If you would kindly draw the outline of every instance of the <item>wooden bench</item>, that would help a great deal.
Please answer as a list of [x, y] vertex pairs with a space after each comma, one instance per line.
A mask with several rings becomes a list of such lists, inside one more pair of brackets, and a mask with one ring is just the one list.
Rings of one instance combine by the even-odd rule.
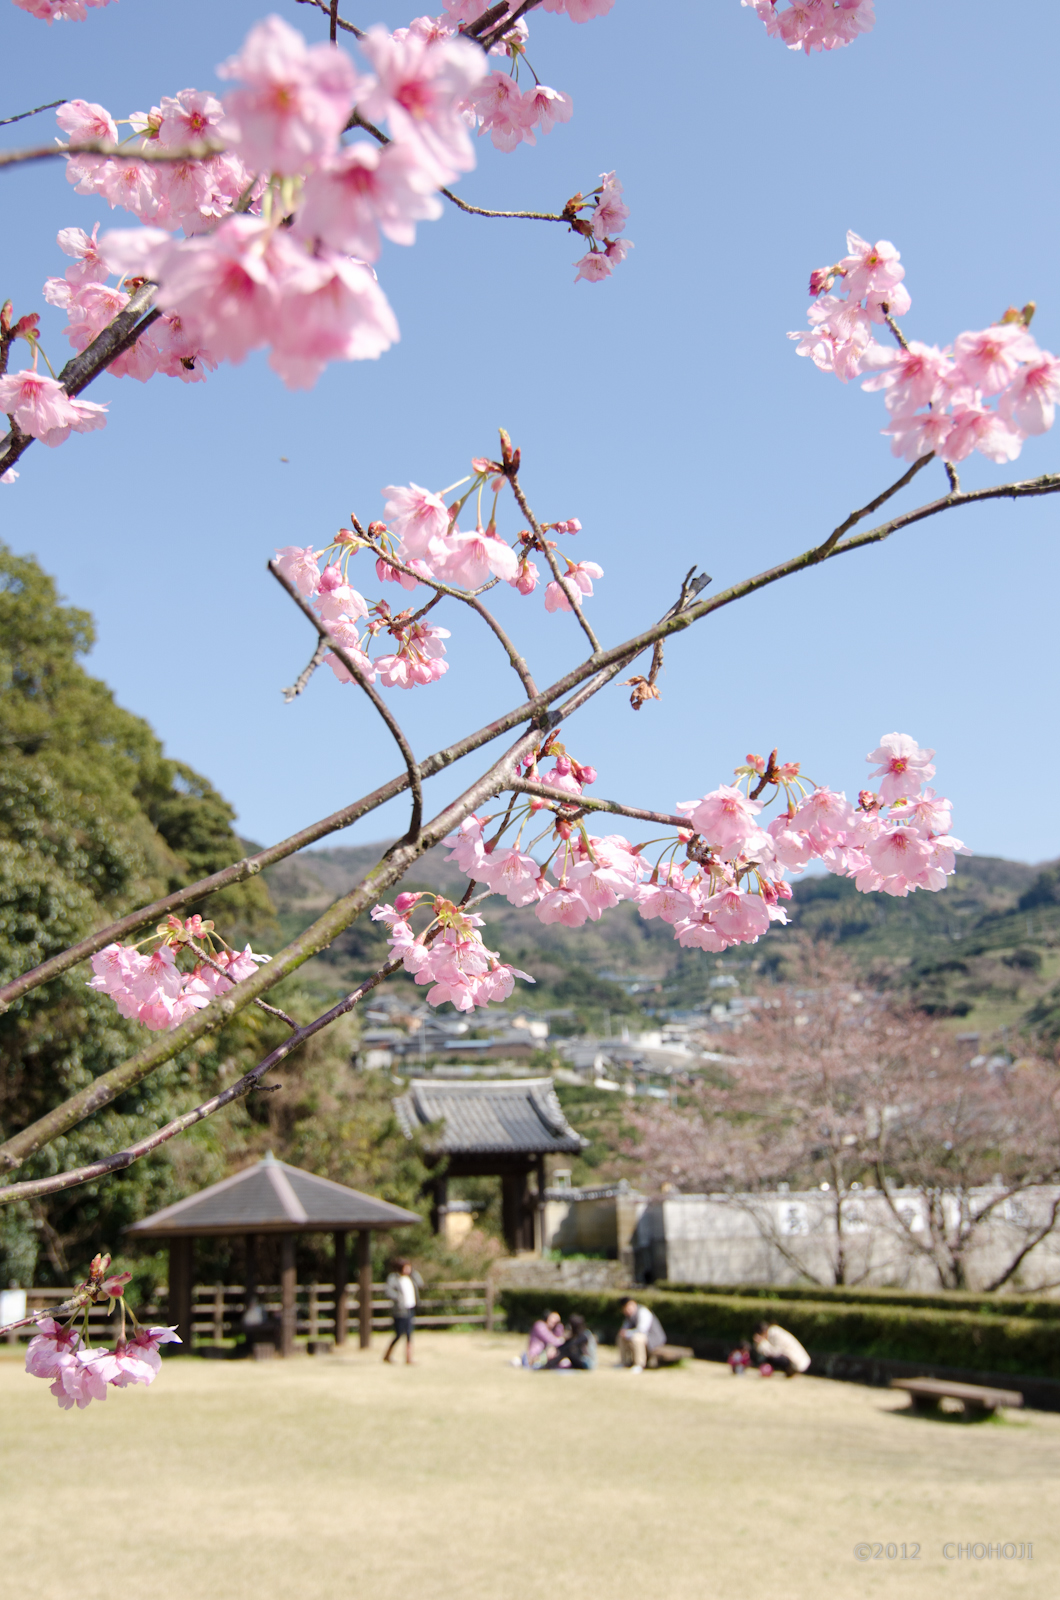
[[693, 1348], [674, 1345], [668, 1343], [661, 1346], [653, 1352], [649, 1353], [648, 1362], [648, 1368], [665, 1367], [675, 1365], [684, 1360], [691, 1360], [694, 1356]]
[[949, 1398], [961, 1402], [965, 1414], [969, 1419], [990, 1416], [1000, 1407], [1017, 1408], [1023, 1407], [1023, 1396], [1019, 1392], [952, 1381], [927, 1378], [892, 1379], [891, 1387], [908, 1392], [911, 1398], [911, 1410], [924, 1414], [937, 1414], [942, 1399]]

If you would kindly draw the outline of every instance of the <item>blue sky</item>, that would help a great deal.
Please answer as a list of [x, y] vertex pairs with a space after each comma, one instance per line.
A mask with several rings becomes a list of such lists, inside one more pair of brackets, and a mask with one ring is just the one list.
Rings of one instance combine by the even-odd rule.
[[[508, 157], [479, 141], [480, 163], [460, 191], [482, 205], [553, 209], [612, 167], [625, 184], [635, 251], [607, 284], [572, 283], [578, 241], [556, 225], [447, 216], [422, 228], [414, 249], [387, 247], [378, 269], [402, 327], [402, 343], [378, 362], [333, 366], [311, 393], [289, 394], [259, 355], [196, 386], [103, 378], [90, 396], [111, 403], [106, 431], [26, 453], [18, 485], [0, 490], [0, 536], [54, 573], [66, 597], [96, 614], [100, 638], [88, 665], [159, 732], [169, 752], [206, 773], [238, 807], [243, 832], [266, 843], [340, 806], [400, 769], [367, 707], [323, 672], [290, 707], [280, 696], [312, 652], [307, 627], [264, 569], [276, 544], [325, 544], [354, 508], [364, 520], [379, 514], [386, 483], [451, 484], [506, 426], [524, 453], [523, 483], [542, 517], [580, 517], [585, 531], [567, 546], [606, 568], [590, 611], [602, 640], [616, 643], [664, 612], [693, 561], [723, 586], [805, 548], [896, 477], [881, 399], [815, 371], [783, 336], [804, 323], [808, 270], [840, 256], [847, 227], [900, 248], [913, 301], [907, 334], [941, 344], [1034, 297], [1038, 342], [1060, 351], [1060, 224], [1052, 159], [1060, 13], [1044, 0], [1026, 0], [1010, 28], [997, 27], [997, 0], [879, 0], [877, 29], [850, 48], [809, 59], [785, 51], [736, 0], [618, 0], [610, 17], [581, 27], [545, 14], [531, 16], [531, 58], [543, 80], [574, 95], [574, 121]], [[777, 746], [815, 779], [856, 792], [879, 735], [897, 728], [938, 749], [938, 787], [955, 801], [956, 831], [978, 852], [1035, 861], [1060, 855], [1060, 837], [1048, 806], [1002, 800], [1015, 780], [1035, 801], [1056, 791], [1060, 754], [1054, 731], [1058, 501], [962, 509], [721, 612], [668, 647], [662, 700], [634, 716], [621, 689], [607, 691], [570, 727], [569, 747], [601, 772], [597, 793], [664, 809], [724, 782], [745, 753]], [[188, 86], [219, 88], [213, 72], [267, 8], [247, 0], [122, 0], [84, 21], [48, 27], [8, 5], [0, 15], [5, 74], [0, 116], [64, 95], [102, 102], [119, 118]], [[41, 308], [44, 343], [56, 366], [69, 353], [40, 285], [68, 264], [53, 241], [59, 227], [130, 221], [71, 190], [58, 163], [6, 172], [1, 288], [21, 313]], [[438, 686], [390, 697], [417, 750], [426, 754], [516, 702], [518, 684], [490, 641], [444, 616], [453, 631], [449, 674]], [[581, 656], [574, 621], [506, 591], [500, 607], [543, 684]], [[975, 458], [961, 470], [965, 488], [1054, 469], [1060, 440], [1031, 440], [1012, 469]], [[375, 839], [405, 826], [404, 801], [330, 842]], [[343, 13], [359, 23], [408, 21], [405, 6], [343, 0]], [[903, 509], [943, 491], [942, 468], [932, 464], [895, 505]], [[325, 18], [287, 0], [275, 8], [314, 39], [327, 36]], [[467, 762], [428, 787], [432, 811], [476, 774]], [[13, 146], [52, 138], [51, 113], [3, 131]]]

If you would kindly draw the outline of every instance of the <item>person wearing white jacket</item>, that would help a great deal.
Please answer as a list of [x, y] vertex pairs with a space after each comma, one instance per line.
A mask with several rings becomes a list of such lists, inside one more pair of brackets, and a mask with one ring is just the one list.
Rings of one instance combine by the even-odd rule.
[[772, 1370], [781, 1371], [788, 1378], [807, 1371], [811, 1363], [811, 1357], [794, 1335], [779, 1325], [761, 1322], [755, 1330], [754, 1343], [760, 1366], [768, 1365]]

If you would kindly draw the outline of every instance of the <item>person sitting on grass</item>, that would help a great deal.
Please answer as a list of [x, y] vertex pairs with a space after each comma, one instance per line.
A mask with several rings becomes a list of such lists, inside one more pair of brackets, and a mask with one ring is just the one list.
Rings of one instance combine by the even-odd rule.
[[383, 1357], [384, 1362], [389, 1364], [394, 1350], [403, 1335], [406, 1340], [406, 1364], [413, 1364], [413, 1337], [415, 1312], [418, 1305], [423, 1284], [421, 1277], [413, 1268], [410, 1260], [402, 1259], [397, 1264], [397, 1270], [390, 1273], [386, 1281], [386, 1292], [391, 1301], [393, 1309], [394, 1335]]
[[643, 1371], [648, 1363], [649, 1356], [666, 1344], [666, 1335], [657, 1317], [650, 1307], [629, 1299], [622, 1306], [624, 1321], [618, 1336], [620, 1364], [638, 1373]]
[[761, 1376], [769, 1376], [775, 1371], [782, 1372], [788, 1379], [805, 1372], [811, 1364], [810, 1356], [795, 1336], [778, 1325], [762, 1321], [754, 1332], [754, 1344]]
[[753, 1360], [750, 1343], [744, 1339], [741, 1345], [731, 1351], [727, 1359], [734, 1376], [740, 1376], [753, 1364]]
[[566, 1335], [558, 1312], [549, 1310], [532, 1325], [527, 1348], [521, 1364], [531, 1368], [543, 1367], [547, 1356], [555, 1352], [564, 1342]]
[[597, 1364], [597, 1347], [595, 1337], [587, 1327], [585, 1317], [575, 1312], [571, 1317], [569, 1334], [548, 1359], [547, 1370], [569, 1370], [594, 1371]]

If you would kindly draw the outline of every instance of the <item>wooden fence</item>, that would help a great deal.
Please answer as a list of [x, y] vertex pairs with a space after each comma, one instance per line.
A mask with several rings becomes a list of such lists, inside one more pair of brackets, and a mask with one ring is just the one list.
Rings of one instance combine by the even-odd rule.
[[[491, 1332], [494, 1326], [493, 1286], [485, 1281], [428, 1284], [416, 1314], [417, 1328], [483, 1327]], [[242, 1338], [241, 1320], [245, 1305], [245, 1290], [241, 1285], [197, 1284], [193, 1291], [193, 1326], [195, 1346], [226, 1347]], [[296, 1286], [296, 1338], [312, 1341], [333, 1341], [335, 1324], [335, 1297], [333, 1284], [310, 1282]], [[118, 1316], [109, 1317], [104, 1304], [89, 1309], [89, 1342], [104, 1342], [114, 1337]], [[372, 1284], [372, 1328], [378, 1330], [390, 1328], [393, 1310], [383, 1284]], [[27, 1291], [27, 1311], [46, 1309], [63, 1301], [73, 1293], [70, 1288], [32, 1288]], [[166, 1286], [161, 1286], [155, 1301], [135, 1311], [142, 1322], [168, 1322]], [[266, 1311], [281, 1316], [281, 1292], [279, 1286], [264, 1286], [258, 1290], [258, 1300]], [[356, 1283], [346, 1289], [347, 1319], [351, 1337], [356, 1340], [359, 1303]], [[31, 1338], [33, 1328], [6, 1335], [9, 1342]]]

